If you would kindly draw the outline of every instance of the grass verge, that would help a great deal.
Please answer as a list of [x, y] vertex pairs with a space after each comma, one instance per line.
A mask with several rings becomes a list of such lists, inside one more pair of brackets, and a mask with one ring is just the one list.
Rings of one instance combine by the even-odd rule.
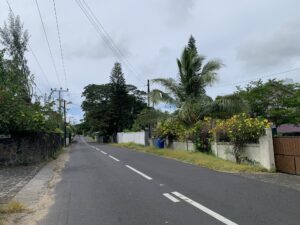
[[12, 201], [7, 204], [1, 205], [0, 208], [0, 225], [4, 225], [5, 223], [5, 216], [12, 214], [22, 213], [28, 211], [28, 210], [25, 205], [17, 201]]
[[0, 213], [3, 214], [12, 214], [25, 212], [27, 209], [23, 204], [17, 201], [12, 201], [7, 204], [6, 204], [1, 207], [0, 208]]
[[199, 152], [189, 152], [176, 150], [166, 149], [159, 149], [152, 147], [146, 147], [133, 143], [123, 143], [121, 144], [113, 144], [114, 146], [121, 147], [152, 154], [159, 155], [165, 157], [170, 158], [189, 163], [199, 166], [205, 167], [213, 170], [225, 172], [233, 172], [237, 173], [242, 172], [268, 172], [266, 169], [259, 166], [250, 165], [246, 164], [237, 164], [233, 162], [221, 159], [214, 156]]

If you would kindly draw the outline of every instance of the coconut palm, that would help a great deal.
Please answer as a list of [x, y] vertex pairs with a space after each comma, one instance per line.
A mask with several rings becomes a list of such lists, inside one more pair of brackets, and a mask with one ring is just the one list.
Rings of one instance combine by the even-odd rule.
[[188, 124], [192, 124], [205, 116], [210, 114], [214, 110], [224, 111], [228, 110], [241, 111], [239, 102], [238, 96], [232, 97], [229, 96], [221, 97], [214, 101], [208, 96], [206, 94], [205, 88], [216, 82], [217, 78], [217, 73], [223, 65], [219, 60], [211, 60], [204, 64], [205, 57], [198, 54], [195, 44], [195, 39], [191, 37], [188, 44], [184, 49], [180, 59], [177, 59], [177, 63], [179, 71], [178, 81], [172, 78], [163, 79], [163, 78], [154, 79], [153, 82], [158, 83], [164, 87], [165, 91], [158, 89], [152, 90], [151, 97], [153, 104], [157, 104], [159, 102], [164, 102], [175, 105], [179, 110], [179, 117]]

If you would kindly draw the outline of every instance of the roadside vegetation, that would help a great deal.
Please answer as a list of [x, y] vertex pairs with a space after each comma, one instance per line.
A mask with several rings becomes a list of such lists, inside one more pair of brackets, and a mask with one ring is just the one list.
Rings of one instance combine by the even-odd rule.
[[267, 170], [261, 167], [252, 165], [242, 164], [237, 164], [233, 162], [228, 161], [217, 158], [212, 155], [200, 152], [190, 152], [178, 150], [166, 149], [158, 149], [154, 147], [146, 147], [133, 143], [127, 143], [125, 144], [114, 144], [115, 146], [120, 147], [128, 148], [134, 150], [157, 155], [178, 160], [195, 165], [211, 169], [216, 171], [229, 172], [233, 172], [237, 173], [242, 172], [267, 172]]
[[[114, 104], [115, 99], [121, 99], [121, 95], [117, 98], [112, 87], [118, 83], [112, 82], [106, 86], [98, 85], [97, 91], [90, 92], [91, 86], [87, 86], [82, 96], [86, 98], [82, 106], [85, 113], [84, 122], [79, 125], [84, 134], [114, 135], [118, 132], [138, 131], [143, 130], [149, 131], [152, 139], [165, 140], [170, 148], [173, 141], [185, 142], [189, 141], [194, 143], [198, 151], [206, 154], [155, 150], [151, 148], [145, 148], [155, 153], [186, 160], [192, 163], [206, 165], [211, 168], [233, 171], [239, 171], [248, 170], [261, 171], [260, 167], [252, 167], [246, 164], [256, 164], [256, 162], [243, 155], [243, 151], [246, 144], [259, 142], [259, 138], [264, 135], [267, 128], [273, 128], [276, 135], [276, 128], [282, 124], [300, 124], [300, 84], [284, 80], [253, 81], [243, 87], [238, 87], [234, 93], [213, 98], [207, 95], [207, 88], [217, 83], [220, 70], [225, 66], [220, 59], [209, 59], [198, 53], [195, 37], [191, 36], [187, 44], [183, 49], [181, 56], [177, 59], [178, 75], [169, 77], [159, 77], [152, 80], [153, 87], [149, 94], [150, 105], [147, 107], [141, 103], [147, 99], [140, 95], [141, 107], [137, 110], [132, 106], [131, 114], [121, 113], [124, 117], [118, 117], [116, 112], [129, 112], [124, 110], [128, 104], [124, 101], [119, 101], [118, 105]], [[234, 146], [233, 155], [237, 164], [242, 164], [234, 168], [235, 164], [213, 158], [211, 146], [212, 141], [219, 142], [227, 142]], [[162, 103], [172, 109], [168, 112], [162, 112]], [[119, 75], [122, 85], [116, 86], [125, 90], [124, 79]], [[125, 96], [129, 93], [127, 87], [127, 92], [116, 92], [121, 93]], [[219, 166], [218, 162], [222, 162], [226, 168]], [[115, 76], [115, 67], [111, 76]]]
[[6, 204], [0, 205], [0, 225], [4, 225], [5, 224], [6, 216], [13, 214], [22, 213], [28, 211], [27, 207], [18, 201], [12, 201]]

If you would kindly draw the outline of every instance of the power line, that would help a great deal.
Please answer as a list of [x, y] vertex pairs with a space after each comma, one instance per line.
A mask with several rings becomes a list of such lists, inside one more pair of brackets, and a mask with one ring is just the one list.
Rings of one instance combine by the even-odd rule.
[[47, 34], [43, 20], [39, 6], [38, 2], [39, 1], [35, 0], [36, 6], [39, 14], [39, 18], [40, 18], [43, 29], [43, 30], [47, 44], [51, 59], [53, 65], [57, 78], [59, 85], [62, 86], [60, 81], [59, 76], [55, 62], [52, 52], [48, 38]]
[[33, 56], [33, 57], [35, 60], [43, 75], [43, 76], [49, 87], [51, 87], [50, 83], [46, 74], [37, 57], [36, 56], [36, 55], [33, 50], [30, 44], [28, 42], [29, 50]]
[[272, 77], [285, 74], [288, 73], [300, 70], [300, 68], [296, 68], [288, 70], [275, 73], [263, 76], [261, 76], [254, 78], [250, 80], [246, 80], [242, 81], [229, 84], [228, 82], [228, 84], [212, 87], [216, 89], [217, 89], [225, 87], [227, 87], [240, 84], [247, 83], [248, 83], [257, 79], [260, 79]]
[[127, 65], [132, 72], [137, 76], [138, 76], [138, 74], [130, 62], [123, 53], [114, 41], [111, 36], [106, 30], [104, 26], [96, 16], [93, 12], [91, 8], [85, 0], [82, 0], [82, 1], [85, 5], [88, 10], [94, 19], [98, 24], [102, 30], [104, 34], [110, 43], [111, 43], [112, 47], [116, 49], [118, 53], [121, 57], [127, 64]]
[[[37, 57], [30, 44], [29, 42], [28, 44], [28, 48], [30, 49], [28, 49], [31, 53], [41, 71], [44, 78], [49, 87], [51, 87], [50, 83], [46, 74]], [[14, 12], [8, 0], [6, 0], [6, 2], [11, 12], [14, 14]], [[41, 94], [42, 94], [42, 93], [39, 88], [38, 88], [36, 84], [34, 85], [37, 87]]]
[[[96, 30], [105, 43], [111, 50], [114, 54], [117, 59], [124, 63], [127, 68], [134, 74], [135, 74], [134, 70], [130, 67], [132, 67], [130, 63], [126, 59], [121, 51], [113, 41], [111, 37], [97, 18], [85, 1], [83, 1], [86, 6], [84, 6], [82, 2], [79, 0], [75, 0], [81, 10]], [[137, 76], [139, 75], [134, 75], [136, 79], [140, 82], [144, 84], [144, 82]]]
[[65, 79], [65, 83], [66, 87], [68, 87], [67, 76], [65, 65], [63, 51], [62, 47], [61, 36], [60, 32], [58, 19], [56, 5], [55, 0], [53, 0], [54, 13], [55, 15], [56, 21], [56, 25], [58, 37], [60, 50], [61, 57], [63, 70], [64, 72]]

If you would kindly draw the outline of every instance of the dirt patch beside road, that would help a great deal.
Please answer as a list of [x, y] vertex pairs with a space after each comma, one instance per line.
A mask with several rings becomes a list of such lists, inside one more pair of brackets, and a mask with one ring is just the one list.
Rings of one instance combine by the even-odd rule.
[[43, 217], [47, 215], [49, 208], [53, 205], [54, 201], [54, 189], [56, 185], [61, 179], [60, 174], [66, 163], [69, 159], [69, 150], [63, 153], [55, 160], [51, 162], [41, 169], [39, 173], [18, 193], [14, 199], [17, 201], [19, 201], [26, 206], [29, 210], [25, 213], [13, 214], [9, 216], [5, 219], [5, 225], [21, 224], [24, 225], [36, 225]]

